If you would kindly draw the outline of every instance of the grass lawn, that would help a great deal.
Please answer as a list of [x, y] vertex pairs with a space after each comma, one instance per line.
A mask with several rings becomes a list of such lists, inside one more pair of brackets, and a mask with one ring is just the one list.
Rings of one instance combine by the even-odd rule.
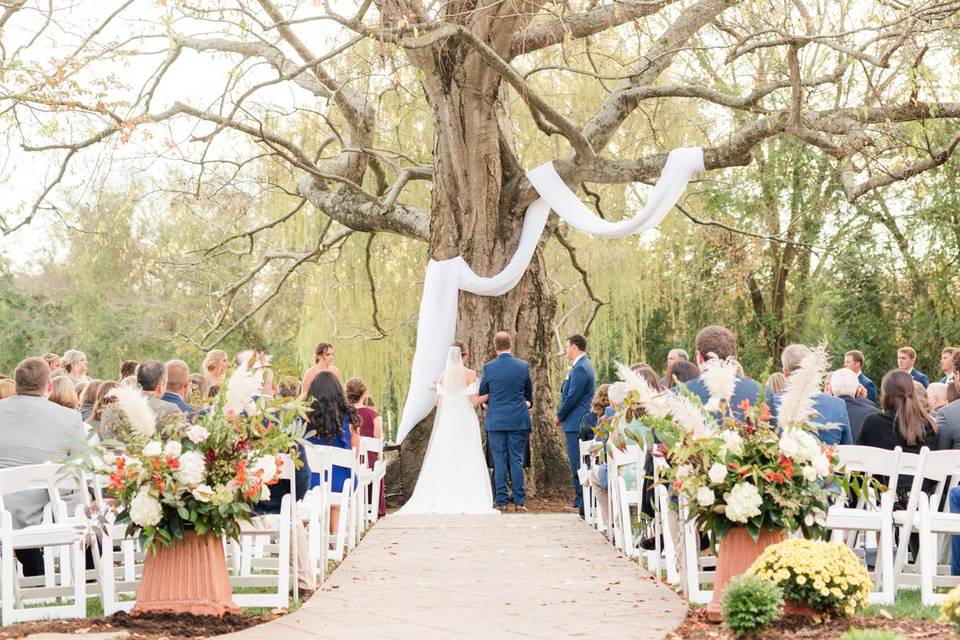
[[939, 606], [924, 606], [921, 601], [920, 590], [898, 590], [894, 605], [873, 605], [863, 610], [860, 614], [866, 617], [884, 617], [883, 610], [896, 619], [913, 619], [936, 620], [939, 616]]

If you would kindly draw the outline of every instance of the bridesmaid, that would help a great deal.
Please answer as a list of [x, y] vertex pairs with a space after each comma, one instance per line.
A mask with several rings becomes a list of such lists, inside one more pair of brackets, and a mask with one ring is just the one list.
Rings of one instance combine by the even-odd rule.
[[305, 371], [302, 380], [302, 395], [301, 399], [306, 399], [310, 388], [315, 377], [321, 372], [328, 371], [333, 373], [342, 386], [343, 380], [340, 370], [333, 365], [334, 355], [334, 349], [332, 345], [328, 343], [319, 343], [315, 350], [315, 364]]
[[[354, 407], [347, 402], [343, 389], [337, 377], [328, 370], [316, 375], [308, 390], [306, 398], [310, 406], [307, 419], [306, 430], [309, 442], [318, 445], [357, 450], [359, 443], [360, 418]], [[331, 486], [332, 492], [341, 492], [344, 484], [350, 479], [350, 469], [334, 465], [332, 473]], [[331, 533], [336, 533], [340, 508], [331, 505]], [[313, 473], [311, 479], [311, 487], [320, 485], [320, 473]]]
[[[346, 394], [348, 402], [353, 405], [361, 419], [360, 436], [382, 439], [382, 418], [375, 409], [368, 405], [369, 396], [367, 386], [361, 378], [353, 377], [346, 382]], [[386, 516], [386, 504], [384, 488], [384, 481], [381, 481], [378, 511], [380, 517]], [[367, 460], [368, 467], [372, 469], [380, 456], [376, 453], [369, 453]]]

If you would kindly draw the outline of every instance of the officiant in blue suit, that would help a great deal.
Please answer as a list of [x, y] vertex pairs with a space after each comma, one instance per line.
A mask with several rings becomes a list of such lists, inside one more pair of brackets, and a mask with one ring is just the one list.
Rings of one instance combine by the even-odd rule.
[[574, 506], [583, 513], [583, 505], [582, 488], [578, 479], [579, 455], [579, 428], [584, 415], [590, 411], [596, 385], [596, 377], [594, 369], [586, 353], [587, 343], [585, 336], [576, 334], [569, 337], [566, 342], [566, 356], [572, 364], [570, 372], [562, 384], [560, 405], [557, 414], [557, 425], [562, 427], [565, 437], [574, 488], [576, 496]]

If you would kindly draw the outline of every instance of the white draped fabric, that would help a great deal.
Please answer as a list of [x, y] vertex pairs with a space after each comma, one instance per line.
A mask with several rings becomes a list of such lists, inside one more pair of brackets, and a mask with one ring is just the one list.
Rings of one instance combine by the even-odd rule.
[[460, 256], [442, 261], [430, 260], [427, 267], [418, 319], [417, 340], [407, 397], [398, 431], [397, 441], [402, 442], [413, 427], [430, 413], [436, 401], [435, 383], [444, 369], [445, 356], [456, 336], [459, 291], [464, 291], [478, 295], [493, 296], [505, 294], [517, 285], [525, 272], [541, 237], [551, 209], [570, 225], [589, 234], [610, 238], [618, 238], [646, 231], [656, 226], [676, 203], [694, 174], [704, 169], [702, 148], [684, 148], [671, 151], [660, 176], [643, 209], [635, 217], [617, 222], [609, 222], [594, 215], [562, 180], [550, 161], [528, 172], [527, 177], [541, 197], [527, 208], [517, 250], [505, 268], [497, 276], [479, 277]]

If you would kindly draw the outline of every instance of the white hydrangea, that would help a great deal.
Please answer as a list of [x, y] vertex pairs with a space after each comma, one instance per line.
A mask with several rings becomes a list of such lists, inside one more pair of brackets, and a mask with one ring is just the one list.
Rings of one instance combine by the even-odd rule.
[[262, 478], [266, 483], [274, 479], [277, 473], [276, 456], [264, 455], [253, 462], [252, 471], [255, 475], [258, 471], [262, 471]]
[[756, 486], [750, 483], [744, 482], [735, 485], [731, 491], [725, 495], [726, 505], [725, 513], [727, 518], [734, 522], [745, 523], [752, 517], [760, 515], [760, 507], [763, 503], [763, 499]]
[[715, 501], [715, 493], [708, 487], [704, 486], [699, 488], [696, 494], [696, 500], [701, 506], [705, 507], [713, 505]]
[[820, 452], [812, 458], [811, 463], [819, 477], [824, 477], [830, 474], [830, 462], [826, 455]]
[[174, 458], [179, 457], [182, 452], [182, 447], [181, 443], [177, 440], [169, 440], [164, 447], [164, 452], [166, 455], [174, 457]]
[[194, 498], [200, 502], [208, 502], [212, 499], [214, 492], [210, 486], [206, 484], [200, 484], [191, 491]]
[[160, 502], [151, 495], [148, 488], [144, 486], [131, 501], [130, 508], [130, 516], [132, 521], [141, 527], [148, 527], [158, 525], [162, 518], [162, 508]]
[[720, 484], [727, 478], [727, 469], [725, 465], [715, 462], [708, 471], [708, 477], [713, 484]]
[[822, 455], [819, 441], [810, 433], [801, 429], [793, 428], [786, 428], [781, 435], [779, 445], [780, 453], [798, 463], [806, 463], [811, 462], [818, 456]]
[[201, 453], [194, 451], [186, 451], [180, 458], [180, 468], [178, 472], [179, 479], [185, 484], [189, 486], [198, 485], [203, 482], [205, 473], [205, 461], [204, 457]]
[[192, 443], [198, 444], [204, 441], [209, 437], [209, 433], [207, 429], [198, 425], [192, 425], [186, 430], [186, 434]]
[[809, 465], [802, 466], [802, 473], [805, 480], [810, 481], [815, 481], [818, 476], [817, 472], [815, 468]]
[[158, 456], [162, 453], [163, 449], [163, 444], [159, 441], [154, 440], [147, 443], [142, 452], [144, 456]]
[[742, 454], [743, 450], [743, 439], [737, 432], [731, 429], [726, 429], [722, 431], [720, 435], [724, 442], [727, 450], [736, 455]]

